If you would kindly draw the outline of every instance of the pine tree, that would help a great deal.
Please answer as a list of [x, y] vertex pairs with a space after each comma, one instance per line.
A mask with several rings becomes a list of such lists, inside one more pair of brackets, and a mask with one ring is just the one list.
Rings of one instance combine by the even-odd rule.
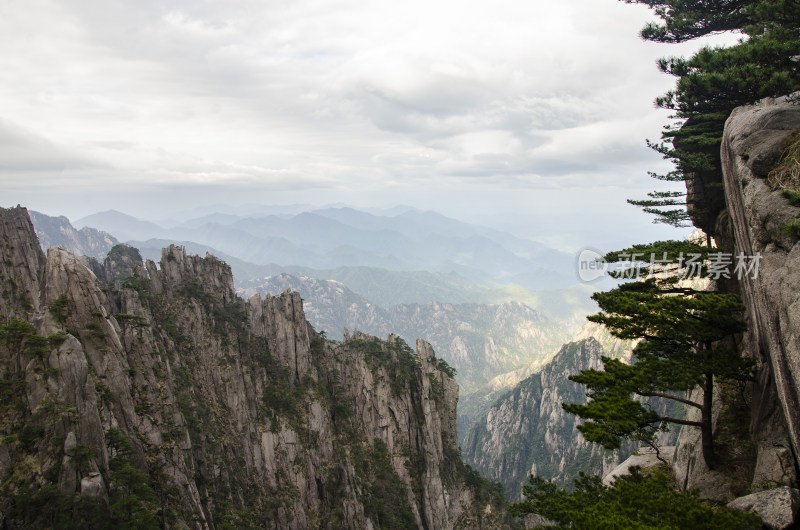
[[[662, 58], [658, 63], [659, 69], [677, 78], [676, 88], [655, 99], [657, 106], [672, 111], [672, 118], [679, 121], [665, 127], [660, 142], [647, 142], [650, 146], [675, 164], [675, 170], [664, 175], [650, 173], [653, 178], [671, 181], [684, 181], [691, 190], [692, 202], [681, 202], [676, 199], [683, 194], [667, 192], [668, 196], [628, 201], [657, 216], [655, 221], [680, 226], [689, 220], [709, 233], [718, 213], [724, 206], [720, 149], [724, 124], [733, 108], [765, 98], [788, 95], [800, 89], [800, 69], [797, 61], [800, 48], [800, 0], [626, 0], [630, 3], [644, 4], [653, 9], [662, 22], [649, 24], [640, 32], [644, 39], [664, 43], [677, 43], [720, 32], [739, 32], [744, 36], [737, 45], [726, 47], [705, 47], [688, 59], [677, 57]], [[672, 206], [686, 206], [689, 212], [684, 213]]]
[[570, 528], [575, 530], [616, 529], [674, 529], [681, 528], [697, 530], [758, 528], [762, 523], [757, 515], [724, 508], [716, 509], [702, 503], [695, 492], [678, 492], [671, 484], [668, 475], [662, 472], [645, 472], [634, 466], [628, 475], [619, 476], [611, 485], [605, 485], [599, 477], [582, 474], [574, 480], [574, 486], [570, 492], [560, 488], [551, 482], [532, 476], [522, 491], [527, 500], [511, 506], [511, 513], [519, 518], [534, 512], [546, 518], [555, 525], [547, 528]]
[[[743, 356], [728, 338], [744, 331], [743, 315], [744, 307], [736, 295], [697, 289], [680, 280], [686, 273], [708, 275], [713, 249], [686, 242], [667, 241], [634, 247], [606, 255], [606, 261], [618, 263], [646, 259], [652, 256], [663, 263], [659, 268], [615, 272], [618, 277], [628, 274], [638, 279], [606, 292], [595, 293], [592, 297], [600, 306], [601, 312], [587, 318], [607, 327], [612, 334], [622, 339], [641, 341], [634, 350], [632, 363], [627, 365], [618, 360], [603, 357], [604, 370], [586, 370], [569, 378], [587, 386], [588, 404], [563, 404], [564, 409], [588, 420], [578, 427], [586, 439], [612, 449], [619, 447], [622, 439], [632, 439], [651, 444], [658, 431], [673, 423], [698, 427], [701, 431], [704, 460], [711, 469], [715, 465], [712, 422], [712, 398], [715, 378], [745, 382], [751, 377], [752, 360]], [[692, 421], [660, 415], [636, 397], [665, 399], [701, 410], [701, 421]], [[703, 391], [703, 402], [690, 401], [686, 394], [699, 384]]]

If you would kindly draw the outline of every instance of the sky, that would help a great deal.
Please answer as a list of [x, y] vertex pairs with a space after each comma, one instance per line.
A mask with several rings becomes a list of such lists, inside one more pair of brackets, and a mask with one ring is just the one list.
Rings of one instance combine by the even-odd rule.
[[669, 113], [654, 107], [653, 98], [672, 87], [674, 80], [656, 69], [655, 60], [664, 55], [685, 55], [707, 42], [676, 46], [642, 42], [637, 31], [653, 16], [643, 7], [612, 0], [457, 0], [364, 0], [228, 1], [10, 0], [0, 3], [0, 206], [22, 205], [44, 213], [76, 218], [112, 208], [145, 219], [175, 218], [205, 209], [243, 212], [264, 204], [345, 204], [365, 208], [386, 208], [401, 204], [500, 227], [563, 249], [633, 243], [686, 233], [653, 225], [648, 216], [624, 201], [641, 197], [660, 183], [647, 178], [647, 170], [666, 171], [670, 167], [645, 145], [645, 138], [657, 139]]

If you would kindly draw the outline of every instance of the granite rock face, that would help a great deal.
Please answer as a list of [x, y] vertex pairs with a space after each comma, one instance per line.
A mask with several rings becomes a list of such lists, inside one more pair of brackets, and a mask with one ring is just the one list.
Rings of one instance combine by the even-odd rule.
[[29, 214], [41, 246], [45, 251], [52, 246], [60, 246], [77, 256], [85, 256], [99, 260], [103, 260], [111, 248], [118, 243], [117, 239], [105, 232], [88, 227], [84, 227], [79, 230], [75, 229], [66, 217], [52, 217], [38, 212], [30, 211]]
[[534, 474], [566, 486], [582, 471], [589, 473], [605, 473], [612, 469], [633, 450], [632, 446], [620, 451], [610, 452], [598, 445], [585, 441], [576, 428], [581, 419], [563, 410], [562, 402], [585, 402], [585, 387], [568, 380], [568, 376], [586, 369], [602, 368], [601, 357], [606, 352], [592, 336], [576, 342], [567, 343], [542, 370], [522, 381], [490, 408], [487, 415], [470, 430], [463, 448], [465, 461], [490, 479], [502, 482], [510, 498], [519, 500], [522, 487], [529, 475]]
[[[800, 106], [783, 99], [770, 99], [735, 109], [726, 122], [721, 151], [726, 208], [718, 215], [711, 235], [719, 242], [723, 250], [757, 263], [757, 269], [748, 271], [722, 284], [720, 289], [740, 293], [746, 308], [747, 329], [741, 347], [744, 354], [755, 358], [757, 370], [755, 381], [751, 386], [749, 437], [753, 447], [753, 462], [749, 469], [750, 488], [756, 490], [778, 486], [796, 489], [800, 438], [800, 279], [800, 245], [782, 229], [786, 223], [800, 216], [800, 208], [794, 207], [768, 183], [768, 175], [778, 162], [793, 133], [800, 131]], [[688, 488], [700, 488], [702, 497], [727, 502], [734, 495], [729, 486], [730, 478], [705, 468], [694, 428], [684, 428], [676, 447], [674, 467], [681, 484]], [[723, 397], [718, 403], [715, 395], [715, 412], [728, 406]], [[690, 202], [700, 197], [690, 185], [688, 189]], [[730, 504], [741, 508], [749, 495]], [[756, 508], [751, 502], [748, 506], [762, 515], [763, 503]]]
[[[784, 443], [773, 443], [776, 434], [781, 437], [786, 434], [773, 432], [782, 415], [794, 454], [800, 454], [800, 398], [800, 284], [800, 245], [782, 230], [785, 223], [800, 216], [800, 208], [790, 206], [780, 193], [771, 189], [766, 180], [768, 173], [776, 164], [792, 132], [800, 129], [800, 106], [783, 102], [765, 101], [759, 105], [737, 108], [727, 120], [722, 150], [729, 230], [733, 240], [735, 252], [750, 256], [761, 255], [757, 278], [747, 274], [740, 282], [741, 293], [748, 310], [749, 329], [745, 347], [761, 364], [759, 375], [760, 398], [756, 404], [753, 431], [769, 433], [771, 439], [757, 441], [761, 449], [759, 461], [783, 461], [781, 454], [791, 448]], [[781, 405], [775, 408], [774, 399]], [[776, 449], [766, 448], [771, 443]]]
[[792, 527], [795, 519], [800, 509], [800, 491], [785, 486], [783, 487], [754, 493], [737, 499], [728, 504], [729, 508], [747, 512], [757, 512], [761, 518], [765, 528], [772, 530], [784, 530]]
[[385, 341], [360, 334], [337, 344], [323, 340], [306, 321], [300, 296], [292, 292], [244, 301], [235, 295], [230, 267], [213, 257], [188, 256], [180, 246], [164, 249], [160, 263], [140, 263], [129, 250], [114, 254], [95, 272], [64, 248], [51, 247], [45, 258], [24, 208], [0, 210], [2, 247], [0, 312], [7, 327], [31, 325], [23, 341], [5, 340], [0, 345], [0, 391], [9, 394], [0, 407], [0, 432], [16, 442], [0, 444], [0, 475], [10, 480], [0, 493], [0, 526], [13, 528], [24, 524], [21, 492], [55, 485], [60, 499], [78, 495], [106, 504], [118, 494], [120, 477], [112, 467], [121, 450], [113, 441], [117, 432], [131, 444], [125, 454], [154, 491], [153, 511], [162, 525], [210, 529], [226, 525], [274, 528], [378, 528], [393, 524], [422, 528], [505, 528], [507, 516], [497, 496], [468, 481], [470, 475], [459, 458], [456, 428], [457, 384], [426, 342], [418, 340], [415, 352], [394, 335]]

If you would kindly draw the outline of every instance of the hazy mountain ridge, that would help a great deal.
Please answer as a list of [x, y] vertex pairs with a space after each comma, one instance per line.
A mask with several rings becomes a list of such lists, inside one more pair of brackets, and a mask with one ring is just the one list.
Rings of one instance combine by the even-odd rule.
[[430, 212], [407, 211], [395, 216], [377, 215], [343, 208], [310, 211], [287, 217], [275, 215], [243, 218], [236, 221], [227, 216], [223, 217], [224, 223], [208, 222], [199, 225], [191, 220], [180, 225], [166, 228], [113, 211], [95, 214], [76, 221], [76, 226], [93, 226], [115, 234], [120, 240], [129, 241], [156, 238], [189, 241], [212, 247], [223, 253], [257, 264], [273, 264], [329, 269], [345, 266], [366, 266], [400, 270], [425, 270], [445, 273], [456, 272], [478, 283], [493, 284], [516, 282], [533, 289], [566, 287], [574, 283], [572, 256], [495, 230], [465, 223]]
[[[603, 476], [638, 448], [638, 443], [626, 442], [616, 451], [607, 450], [598, 444], [587, 442], [576, 428], [582, 419], [563, 410], [561, 403], [586, 403], [586, 386], [568, 380], [569, 376], [588, 369], [602, 369], [602, 356], [618, 359], [629, 362], [635, 342], [614, 338], [604, 327], [588, 322], [581, 331], [567, 343], [545, 365], [529, 368], [533, 373], [508, 390], [495, 394], [500, 396], [488, 407], [478, 414], [478, 419], [466, 435], [461, 437], [463, 459], [488, 478], [503, 483], [509, 499], [518, 499], [524, 482], [532, 474], [551, 480], [563, 486], [570, 485], [579, 472]], [[683, 405], [656, 400], [652, 403], [656, 411], [675, 417], [683, 417]], [[672, 425], [670, 431], [659, 434], [658, 441], [661, 445], [672, 445], [677, 437], [679, 429]]]
[[231, 265], [238, 288], [257, 287], [264, 278], [283, 273], [339, 281], [368, 300], [384, 307], [405, 303], [451, 302], [498, 303], [518, 300], [577, 331], [582, 324], [582, 318], [596, 307], [589, 297], [593, 287], [576, 282], [573, 256], [495, 229], [462, 222], [434, 213], [402, 208], [373, 213], [342, 207], [246, 217], [229, 214], [209, 214], [178, 223], [166, 228], [113, 211], [96, 214], [76, 221], [76, 225], [91, 223], [126, 234], [121, 239], [138, 248], [148, 259], [158, 259], [163, 246], [176, 244], [198, 253], [208, 252], [221, 258]]
[[609, 454], [601, 447], [584, 441], [576, 427], [579, 419], [561, 410], [561, 403], [565, 401], [581, 401], [585, 399], [583, 387], [568, 380], [567, 376], [582, 369], [599, 367], [603, 348], [592, 339], [566, 344], [546, 367], [517, 385], [490, 408], [487, 415], [474, 425], [461, 447], [464, 460], [490, 479], [500, 481], [505, 487], [509, 498], [518, 498], [522, 484], [531, 473], [565, 484], [580, 470], [593, 474], [611, 468], [619, 462], [619, 456]]

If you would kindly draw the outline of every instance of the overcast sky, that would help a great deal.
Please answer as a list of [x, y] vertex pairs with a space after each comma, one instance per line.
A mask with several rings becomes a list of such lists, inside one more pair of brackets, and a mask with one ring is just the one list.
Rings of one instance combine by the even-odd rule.
[[657, 183], [646, 177], [647, 170], [667, 168], [645, 145], [645, 138], [657, 139], [668, 114], [653, 107], [653, 98], [673, 86], [673, 80], [655, 69], [657, 56], [687, 53], [698, 46], [673, 47], [640, 41], [637, 30], [651, 17], [646, 9], [613, 0], [415, 0], [179, 1], [59, 0], [0, 1], [0, 185], [2, 206], [21, 204], [52, 215], [80, 216], [113, 208], [139, 217], [168, 218], [195, 207], [218, 204], [346, 203], [360, 207], [405, 204], [463, 218], [496, 223], [564, 248], [607, 243], [610, 233], [630, 232], [634, 241], [666, 234], [624, 199], [643, 195]]

